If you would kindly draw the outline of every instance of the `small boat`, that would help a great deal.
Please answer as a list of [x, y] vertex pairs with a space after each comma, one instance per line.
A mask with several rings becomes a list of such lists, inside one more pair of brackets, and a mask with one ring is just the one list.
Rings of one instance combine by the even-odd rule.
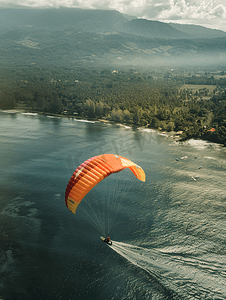
[[191, 178], [195, 181], [196, 181], [196, 179], [193, 175]]
[[101, 236], [100, 235], [100, 239], [104, 242], [110, 245], [112, 245], [112, 240], [111, 242], [110, 238], [105, 238]]

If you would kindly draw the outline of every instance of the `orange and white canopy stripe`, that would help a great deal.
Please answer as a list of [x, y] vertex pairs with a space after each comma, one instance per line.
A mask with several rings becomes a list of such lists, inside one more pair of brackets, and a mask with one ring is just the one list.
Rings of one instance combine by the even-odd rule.
[[86, 194], [96, 185], [105, 178], [114, 173], [118, 173], [128, 167], [138, 179], [144, 182], [145, 180], [145, 174], [142, 168], [134, 163], [128, 159], [118, 155], [110, 154], [104, 154], [102, 155], [96, 156], [89, 159], [84, 162], [76, 169], [71, 178], [67, 186], [65, 194], [65, 201], [66, 205], [71, 212], [75, 213], [76, 210], [79, 204]]

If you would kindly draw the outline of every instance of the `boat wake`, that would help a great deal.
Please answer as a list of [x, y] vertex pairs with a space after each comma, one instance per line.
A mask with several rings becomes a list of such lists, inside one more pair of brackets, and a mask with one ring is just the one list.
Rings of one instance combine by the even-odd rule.
[[203, 260], [191, 257], [186, 257], [180, 254], [172, 253], [165, 253], [159, 250], [143, 248], [120, 242], [113, 241], [111, 248], [133, 264], [144, 270], [157, 280], [161, 285], [175, 293], [182, 298], [189, 299], [217, 299], [226, 299], [226, 267], [222, 258], [221, 263], [216, 263], [214, 258]]

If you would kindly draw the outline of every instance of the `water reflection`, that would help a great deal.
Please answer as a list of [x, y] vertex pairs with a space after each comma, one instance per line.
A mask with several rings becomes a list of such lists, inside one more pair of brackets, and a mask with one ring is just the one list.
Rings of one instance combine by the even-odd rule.
[[[34, 116], [0, 113], [1, 138], [0, 199], [0, 234], [1, 248], [0, 253], [1, 269], [0, 298], [9, 299], [88, 299], [162, 299], [183, 299], [168, 297], [159, 286], [180, 291], [186, 299], [225, 299], [225, 292], [222, 287], [225, 283], [225, 178], [223, 172], [226, 168], [225, 149], [221, 147], [209, 147], [203, 142], [192, 142], [178, 145], [167, 138], [149, 130], [96, 123], [78, 122], [68, 118], [57, 119], [41, 115]], [[64, 194], [67, 183], [75, 169], [86, 159], [102, 153], [114, 153], [127, 157], [141, 166], [147, 175], [147, 182], [137, 189], [135, 184], [123, 200], [111, 238], [126, 243], [125, 247], [119, 243], [114, 245], [116, 251], [110, 251], [109, 247], [100, 241], [98, 231], [88, 223], [80, 209], [74, 216], [66, 207], [64, 201]], [[143, 271], [144, 267], [146, 271], [159, 275], [158, 285]], [[194, 293], [194, 297], [190, 295], [190, 289], [179, 285], [186, 283], [186, 277]], [[101, 191], [97, 196], [104, 201], [108, 194]], [[109, 186], [118, 189], [113, 181]], [[106, 290], [111, 292], [110, 297], [106, 296]], [[210, 296], [201, 294], [206, 290]], [[34, 291], [37, 282], [41, 285]], [[130, 262], [125, 263], [123, 256]], [[147, 249], [159, 249], [154, 252]], [[135, 246], [144, 246], [139, 249]], [[198, 180], [192, 180], [192, 176]]]

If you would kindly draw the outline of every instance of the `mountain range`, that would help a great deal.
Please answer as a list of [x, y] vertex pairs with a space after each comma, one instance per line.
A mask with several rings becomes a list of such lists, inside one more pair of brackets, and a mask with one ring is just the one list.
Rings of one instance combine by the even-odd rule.
[[47, 63], [69, 65], [87, 63], [109, 64], [160, 63], [179, 63], [224, 64], [226, 56], [226, 32], [195, 25], [185, 25], [140, 19], [132, 16], [125, 15], [113, 10], [88, 10], [62, 7], [58, 9], [0, 9], [0, 61], [2, 65], [11, 64], [43, 64]]

